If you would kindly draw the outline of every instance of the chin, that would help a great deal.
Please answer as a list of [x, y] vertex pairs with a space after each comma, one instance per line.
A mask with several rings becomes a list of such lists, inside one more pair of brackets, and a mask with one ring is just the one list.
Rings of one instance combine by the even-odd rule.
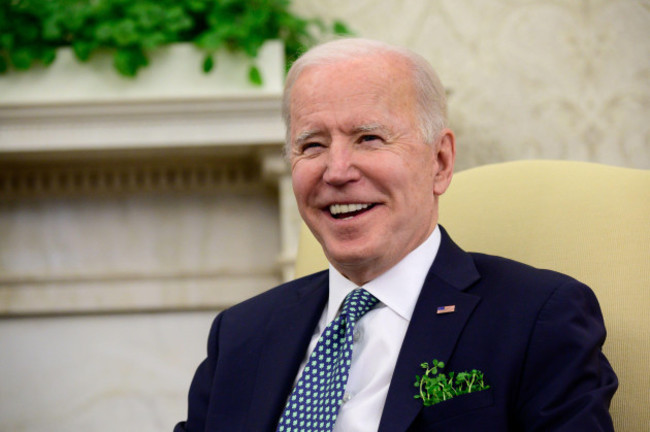
[[335, 247], [326, 249], [325, 254], [329, 261], [346, 267], [362, 265], [372, 260], [375, 254], [371, 254], [366, 248], [358, 248], [342, 245], [336, 245]]

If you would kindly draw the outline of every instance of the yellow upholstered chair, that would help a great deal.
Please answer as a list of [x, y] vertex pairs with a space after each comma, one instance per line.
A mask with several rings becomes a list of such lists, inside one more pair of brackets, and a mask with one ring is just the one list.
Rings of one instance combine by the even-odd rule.
[[[650, 431], [650, 171], [606, 166], [592, 163], [557, 161], [520, 161], [479, 167], [455, 174], [450, 188], [440, 201], [440, 222], [463, 249], [508, 257], [537, 267], [553, 269], [572, 276], [590, 285], [599, 299], [608, 331], [608, 337], [604, 349], [621, 382], [611, 408], [616, 430], [622, 432]], [[303, 224], [295, 273], [302, 275], [327, 267], [327, 263], [317, 242]]]

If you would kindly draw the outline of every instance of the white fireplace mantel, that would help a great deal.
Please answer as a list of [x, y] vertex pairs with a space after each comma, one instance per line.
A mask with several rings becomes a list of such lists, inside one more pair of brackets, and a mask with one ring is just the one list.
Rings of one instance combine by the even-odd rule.
[[[170, 52], [164, 52], [137, 81], [127, 82], [113, 74], [108, 80], [117, 83], [113, 91], [106, 89], [99, 78], [73, 61], [69, 52], [59, 56], [53, 74], [63, 81], [51, 91], [53, 79], [45, 70], [28, 71], [26, 75], [0, 77], [0, 218], [22, 202], [83, 195], [115, 197], [130, 193], [164, 192], [183, 196], [177, 192], [213, 193], [221, 189], [229, 194], [263, 189], [275, 191], [278, 226], [268, 228], [279, 231], [280, 244], [276, 257], [276, 270], [210, 268], [201, 270], [149, 268], [139, 271], [104, 271], [69, 268], [39, 272], [16, 269], [13, 261], [2, 263], [2, 257], [13, 255], [0, 242], [0, 315], [199, 309], [228, 306], [290, 277], [296, 248], [297, 214], [291, 193], [289, 174], [281, 155], [284, 132], [281, 116], [281, 94], [284, 66], [281, 44], [273, 42], [263, 49], [258, 63], [265, 81], [262, 87], [256, 88], [247, 82], [247, 61], [239, 66], [227, 66], [227, 54], [219, 54], [217, 76], [204, 76], [198, 68], [199, 60], [173, 61]], [[193, 76], [184, 80], [170, 69], [179, 65]], [[200, 57], [191, 47], [181, 47], [181, 51]], [[168, 78], [154, 77], [157, 66]], [[190, 86], [186, 93], [178, 86], [184, 82]], [[219, 92], [216, 87], [225, 83], [225, 91]], [[22, 241], [14, 239], [14, 247]]]
[[190, 44], [172, 45], [153, 54], [149, 67], [143, 69], [135, 79], [122, 77], [111, 67], [111, 57], [106, 54], [97, 56], [90, 64], [80, 64], [68, 48], [59, 49], [55, 63], [48, 68], [34, 68], [24, 72], [14, 72], [0, 77], [0, 153], [51, 151], [134, 149], [182, 146], [196, 146], [277, 144], [282, 142], [284, 133], [280, 116], [280, 102], [284, 72], [284, 56], [281, 42], [271, 41], [263, 47], [256, 62], [264, 80], [260, 87], [248, 82], [248, 71], [251, 61], [244, 56], [221, 52], [217, 54], [217, 68], [208, 75], [199, 70], [203, 54]]
[[35, 105], [0, 106], [0, 154], [39, 152], [120, 150], [129, 150], [194, 146], [227, 146], [278, 145], [284, 141], [284, 131], [280, 114], [280, 95], [263, 95], [237, 98], [214, 98], [190, 101], [171, 100], [140, 102], [129, 102], [117, 101], [97, 103], [82, 103]]

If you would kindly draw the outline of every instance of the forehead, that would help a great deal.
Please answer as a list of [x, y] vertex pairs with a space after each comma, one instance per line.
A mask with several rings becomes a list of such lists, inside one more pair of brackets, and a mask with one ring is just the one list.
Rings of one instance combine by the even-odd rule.
[[402, 115], [413, 113], [416, 101], [411, 69], [406, 61], [400, 57], [383, 55], [374, 55], [322, 65], [311, 65], [305, 68], [296, 80], [291, 91], [290, 108], [292, 126], [297, 121], [311, 119], [317, 114], [332, 114], [353, 121], [367, 122], [375, 117], [392, 116], [398, 113]]

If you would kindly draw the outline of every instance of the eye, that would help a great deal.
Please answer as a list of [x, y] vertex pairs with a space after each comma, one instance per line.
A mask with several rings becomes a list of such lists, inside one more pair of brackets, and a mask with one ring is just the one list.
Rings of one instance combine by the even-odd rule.
[[382, 139], [377, 135], [373, 135], [369, 134], [367, 135], [362, 135], [359, 139], [360, 142], [370, 142], [380, 140]]
[[303, 154], [311, 154], [317, 152], [324, 147], [322, 143], [318, 142], [306, 142], [300, 146], [300, 153]]

